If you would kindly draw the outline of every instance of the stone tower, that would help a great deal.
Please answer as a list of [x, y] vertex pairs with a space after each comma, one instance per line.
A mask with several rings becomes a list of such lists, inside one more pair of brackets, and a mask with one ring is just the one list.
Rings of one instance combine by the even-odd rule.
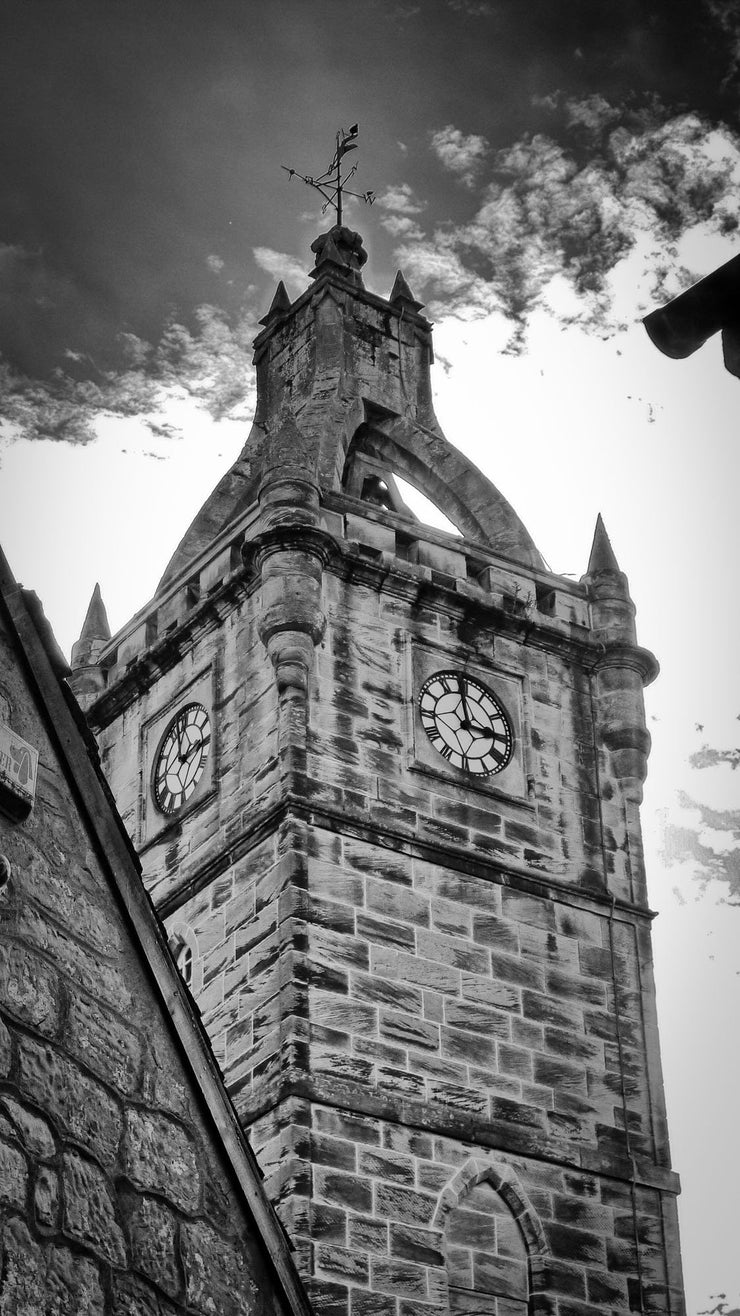
[[[681, 1273], [658, 1044], [639, 808], [648, 750], [641, 689], [658, 667], [636, 641], [630, 592], [599, 519], [587, 572], [579, 584], [549, 573], [524, 526], [499, 492], [443, 437], [431, 406], [431, 328], [400, 273], [387, 300], [365, 290], [360, 272], [366, 257], [358, 234], [337, 226], [317, 240], [310, 286], [292, 305], [280, 284], [255, 345], [259, 404], [249, 441], [187, 531], [150, 603], [113, 638], [84, 646], [79, 686], [116, 801], [141, 856], [145, 877], [290, 1237], [317, 1311], [332, 1316], [418, 1316], [449, 1311], [488, 1316], [682, 1310]], [[408, 512], [395, 476], [421, 490], [458, 527], [458, 536], [431, 529]]]

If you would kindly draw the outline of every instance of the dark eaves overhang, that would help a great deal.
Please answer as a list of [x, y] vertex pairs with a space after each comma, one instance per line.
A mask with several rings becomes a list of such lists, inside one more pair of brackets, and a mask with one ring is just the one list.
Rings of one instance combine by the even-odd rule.
[[674, 359], [684, 359], [692, 354], [717, 332], [721, 332], [725, 368], [735, 376], [740, 378], [740, 255], [738, 255], [665, 305], [649, 314], [643, 322], [651, 340], [662, 353]]

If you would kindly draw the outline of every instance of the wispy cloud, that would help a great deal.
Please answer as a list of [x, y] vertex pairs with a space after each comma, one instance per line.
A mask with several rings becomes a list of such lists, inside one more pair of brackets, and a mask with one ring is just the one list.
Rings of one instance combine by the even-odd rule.
[[[207, 305], [196, 309], [194, 329], [172, 320], [155, 346], [130, 333], [120, 335], [119, 344], [125, 362], [122, 369], [96, 372], [96, 378], [79, 380], [57, 368], [48, 380], [33, 379], [0, 358], [0, 426], [10, 436], [18, 432], [29, 438], [84, 444], [96, 439], [96, 422], [105, 415], [142, 418], [154, 432], [173, 438], [176, 433], [170, 425], [159, 426], [156, 417], [170, 398], [186, 396], [216, 419], [250, 414], [253, 400], [252, 344], [257, 328], [256, 317], [250, 310], [232, 324], [220, 309]], [[74, 362], [81, 354], [70, 351], [69, 357]]]
[[[640, 243], [647, 250], [671, 252], [681, 235], [701, 223], [726, 234], [737, 230], [736, 199], [740, 181], [740, 137], [726, 127], [712, 127], [694, 113], [661, 120], [658, 112], [627, 120], [601, 97], [562, 101], [568, 124], [579, 132], [578, 152], [544, 133], [522, 139], [492, 156], [481, 204], [466, 224], [439, 227], [431, 235], [404, 243], [396, 253], [408, 277], [426, 295], [433, 315], [447, 308], [469, 316], [501, 307], [521, 329], [532, 309], [546, 301], [547, 288], [557, 279], [570, 290], [576, 300], [572, 318], [614, 329], [610, 276], [619, 262]], [[652, 296], [664, 293], [669, 263], [654, 255], [650, 271]], [[446, 134], [453, 146], [455, 129]]]
[[387, 210], [406, 215], [419, 214], [426, 208], [427, 203], [416, 197], [410, 185], [403, 183], [387, 187], [384, 192], [376, 197], [376, 202], [381, 210]]
[[452, 173], [466, 186], [472, 187], [480, 173], [489, 151], [489, 144], [483, 136], [475, 134], [466, 135], [459, 129], [449, 124], [431, 135], [431, 147], [445, 168]]
[[282, 279], [301, 291], [305, 288], [308, 282], [308, 262], [264, 246], [253, 247], [253, 254], [258, 266], [278, 280]]

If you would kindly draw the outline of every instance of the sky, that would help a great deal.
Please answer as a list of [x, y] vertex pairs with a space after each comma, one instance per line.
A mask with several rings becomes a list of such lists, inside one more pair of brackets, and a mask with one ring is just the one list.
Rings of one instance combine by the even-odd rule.
[[280, 277], [294, 298], [307, 286], [311, 240], [330, 223], [317, 196], [280, 166], [316, 176], [327, 167], [337, 129], [359, 123], [356, 188], [376, 192], [373, 207], [350, 203], [346, 219], [362, 232], [369, 255], [365, 286], [387, 296], [399, 266], [435, 325], [434, 405], [448, 438], [473, 458], [512, 503], [553, 569], [578, 579], [585, 572], [596, 515], [601, 512], [637, 605], [639, 639], [661, 660], [661, 675], [645, 694], [653, 748], [643, 810], [665, 1075], [674, 1162], [682, 1178], [682, 1241], [689, 1313], [740, 1308], [739, 1187], [740, 839], [736, 771], [740, 693], [736, 660], [740, 382], [724, 372], [716, 338], [684, 362], [665, 359], [649, 342], [640, 318], [740, 251], [740, 12], [734, 0], [527, 0], [342, 0], [208, 0], [3, 0], [0, 20], [0, 202], [0, 538], [16, 575], [37, 592], [67, 654], [98, 579], [115, 629], [148, 600], [184, 529], [245, 440], [255, 399], [250, 345]]

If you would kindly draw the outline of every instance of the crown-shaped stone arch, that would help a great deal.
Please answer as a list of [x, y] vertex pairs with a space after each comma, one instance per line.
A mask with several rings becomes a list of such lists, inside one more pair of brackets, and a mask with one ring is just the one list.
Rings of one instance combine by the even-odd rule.
[[395, 416], [384, 418], [372, 417], [357, 428], [347, 449], [344, 471], [361, 453], [386, 467], [389, 473], [400, 477], [416, 488], [441, 510], [465, 537], [488, 547], [494, 552], [540, 568], [544, 566], [542, 558], [521, 520], [501, 493], [465, 455], [452, 446], [438, 429], [425, 428], [410, 417]]

